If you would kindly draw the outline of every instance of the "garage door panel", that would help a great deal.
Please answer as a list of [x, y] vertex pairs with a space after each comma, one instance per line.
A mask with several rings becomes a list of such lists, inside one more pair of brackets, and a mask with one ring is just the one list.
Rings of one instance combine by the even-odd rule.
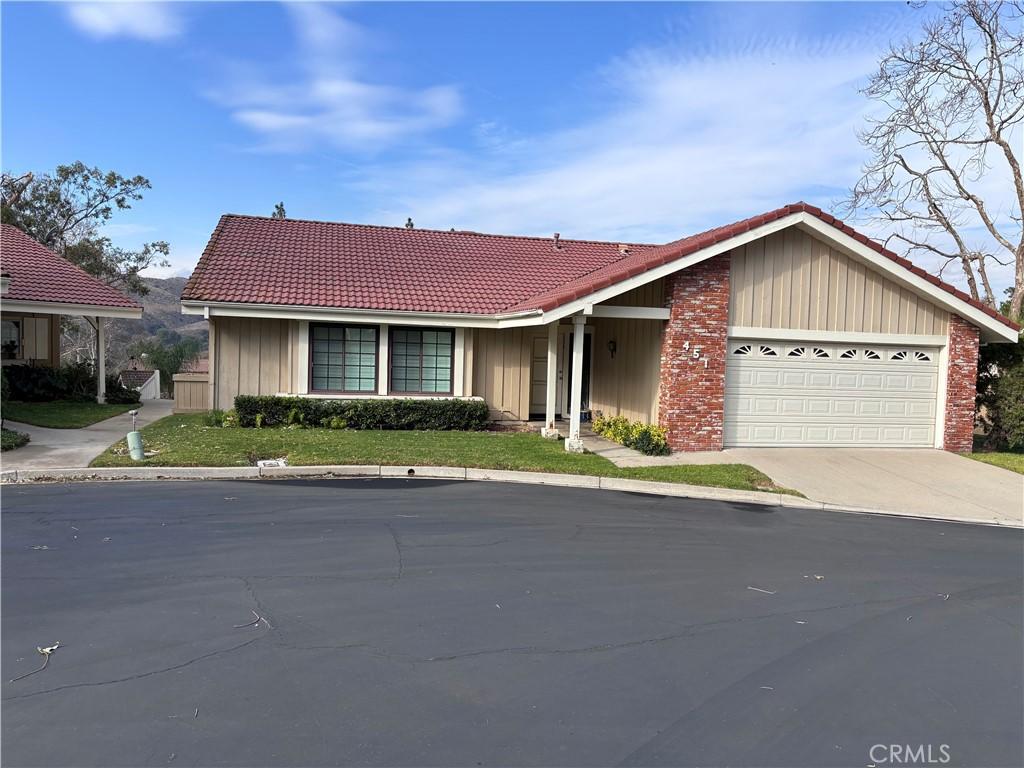
[[[934, 438], [938, 376], [938, 351], [932, 348], [908, 349], [861, 345], [828, 345], [812, 342], [775, 345], [776, 356], [763, 355], [761, 342], [730, 341], [726, 373], [725, 436], [726, 445], [909, 445], [932, 446]], [[731, 354], [741, 344], [750, 344], [750, 349], [743, 357]], [[852, 357], [839, 357], [853, 349]], [[920, 350], [928, 359], [914, 355]]]

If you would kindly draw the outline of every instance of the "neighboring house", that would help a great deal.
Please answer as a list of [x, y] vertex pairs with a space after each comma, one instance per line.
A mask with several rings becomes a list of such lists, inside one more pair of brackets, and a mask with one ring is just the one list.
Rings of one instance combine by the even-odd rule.
[[144, 368], [136, 358], [132, 357], [125, 368], [119, 373], [119, 379], [124, 386], [139, 392], [141, 401], [161, 399], [161, 383], [159, 370], [152, 370]]
[[105, 318], [141, 318], [143, 309], [139, 304], [51, 251], [12, 225], [0, 223], [0, 265], [4, 274], [3, 291], [0, 297], [0, 325], [2, 329], [2, 365], [42, 364], [57, 367], [60, 363], [60, 319], [62, 315], [83, 316], [96, 332], [97, 399], [103, 403], [105, 396], [105, 337], [103, 323]]
[[581, 410], [665, 425], [675, 451], [719, 450], [730, 446], [909, 446], [971, 451], [978, 344], [1016, 341], [1018, 326], [811, 205], [800, 203], [660, 246], [426, 230], [223, 215], [182, 295], [183, 313], [206, 316], [210, 325], [208, 403], [226, 410], [238, 393], [336, 397], [480, 397], [498, 420], [569, 419], [568, 449], [577, 449]]

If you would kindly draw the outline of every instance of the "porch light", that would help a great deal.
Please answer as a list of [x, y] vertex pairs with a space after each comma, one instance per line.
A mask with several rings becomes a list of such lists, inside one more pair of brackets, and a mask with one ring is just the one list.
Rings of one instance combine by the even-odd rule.
[[608, 341], [607, 346], [608, 349], [612, 358], [614, 358], [617, 350], [617, 346], [616, 341], [613, 339]]

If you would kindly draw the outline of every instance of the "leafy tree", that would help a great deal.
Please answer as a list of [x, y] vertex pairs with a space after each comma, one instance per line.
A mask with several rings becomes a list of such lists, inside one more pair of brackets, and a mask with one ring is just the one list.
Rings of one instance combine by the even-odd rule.
[[4, 222], [18, 227], [38, 241], [99, 278], [137, 294], [144, 295], [149, 290], [138, 273], [150, 266], [168, 266], [169, 245], [163, 241], [145, 243], [137, 251], [114, 247], [109, 239], [99, 234], [100, 228], [118, 211], [130, 209], [134, 202], [142, 199], [144, 191], [152, 187], [144, 176], [125, 177], [115, 172], [87, 166], [80, 161], [69, 165], [60, 165], [51, 173], [37, 175], [30, 173], [18, 176], [5, 172], [0, 179], [0, 216]]
[[186, 337], [173, 344], [162, 344], [155, 340], [146, 340], [135, 343], [130, 349], [131, 355], [140, 359], [144, 358], [146, 366], [160, 371], [161, 387], [166, 393], [171, 391], [174, 374], [181, 372], [185, 365], [195, 360], [203, 349], [199, 340]]
[[280, 202], [275, 205], [271, 218], [279, 219], [283, 219], [287, 218], [284, 203]]
[[[959, 266], [972, 296], [995, 308], [996, 300], [988, 275], [988, 264], [1014, 265], [1015, 277], [1010, 310], [1019, 317], [1024, 299], [1024, 229], [1021, 214], [1024, 203], [1020, 134], [1024, 113], [1024, 6], [1019, 2], [969, 0], [946, 5], [942, 14], [924, 23], [920, 36], [892, 45], [863, 92], [880, 108], [859, 137], [871, 154], [862, 175], [840, 208], [847, 215], [862, 213], [884, 223], [893, 234], [888, 238], [903, 244], [912, 253], [925, 253], [942, 260], [942, 267]], [[1006, 190], [1007, 198], [993, 196], [993, 189]]]

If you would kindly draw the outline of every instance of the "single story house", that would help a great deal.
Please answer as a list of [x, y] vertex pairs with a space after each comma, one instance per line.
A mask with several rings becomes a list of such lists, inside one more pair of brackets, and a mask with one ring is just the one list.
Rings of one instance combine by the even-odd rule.
[[550, 431], [559, 419], [569, 420], [567, 449], [578, 449], [581, 411], [663, 424], [674, 451], [718, 450], [732, 446], [906, 446], [971, 451], [978, 344], [1017, 341], [1019, 326], [810, 204], [799, 203], [662, 245], [509, 236], [231, 215], [222, 216], [182, 296], [183, 312], [208, 318], [210, 329], [209, 404], [226, 410], [239, 393], [345, 398], [474, 397], [485, 399], [495, 419], [541, 420]]
[[0, 288], [0, 327], [2, 331], [2, 365], [45, 365], [56, 367], [60, 366], [60, 319], [62, 315], [81, 316], [94, 328], [96, 336], [97, 401], [104, 402], [106, 373], [104, 318], [141, 318], [143, 309], [138, 303], [64, 259], [12, 225], [0, 223], [0, 268], [4, 276]]
[[141, 401], [161, 399], [161, 389], [160, 370], [146, 369], [137, 358], [131, 357], [127, 364], [120, 372], [118, 376], [121, 383], [126, 387], [139, 392]]

